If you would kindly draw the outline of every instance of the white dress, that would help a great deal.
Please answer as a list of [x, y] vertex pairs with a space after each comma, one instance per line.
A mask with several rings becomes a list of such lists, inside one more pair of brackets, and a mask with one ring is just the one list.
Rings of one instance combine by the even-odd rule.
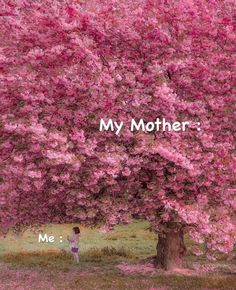
[[73, 234], [72, 236], [68, 238], [69, 243], [70, 247], [71, 251], [73, 247], [74, 248], [78, 249], [79, 245], [79, 235]]

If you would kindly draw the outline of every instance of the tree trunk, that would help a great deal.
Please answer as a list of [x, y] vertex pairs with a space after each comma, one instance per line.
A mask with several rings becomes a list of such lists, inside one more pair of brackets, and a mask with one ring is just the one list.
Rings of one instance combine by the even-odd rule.
[[183, 257], [186, 251], [186, 249], [184, 243], [184, 237], [183, 230], [181, 229], [175, 229], [172, 227], [168, 227], [168, 229], [164, 232], [160, 234], [159, 233], [157, 247], [156, 246], [157, 251], [157, 255], [155, 261], [156, 266], [161, 268], [165, 270], [172, 270], [183, 267]]

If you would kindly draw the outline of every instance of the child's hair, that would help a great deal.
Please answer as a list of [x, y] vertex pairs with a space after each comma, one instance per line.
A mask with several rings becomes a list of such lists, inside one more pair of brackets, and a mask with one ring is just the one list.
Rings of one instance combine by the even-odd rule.
[[80, 232], [80, 231], [79, 227], [75, 226], [77, 227], [73, 227], [73, 230], [75, 234], [79, 234]]

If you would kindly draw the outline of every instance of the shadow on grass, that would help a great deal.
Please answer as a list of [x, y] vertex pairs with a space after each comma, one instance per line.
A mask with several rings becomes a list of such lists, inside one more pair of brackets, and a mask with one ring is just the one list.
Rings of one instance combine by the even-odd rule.
[[[137, 290], [142, 289], [149, 289], [153, 288], [170, 290], [201, 289], [208, 290], [213, 289], [232, 290], [236, 289], [236, 281], [235, 276], [214, 274], [206, 274], [199, 276], [191, 276], [177, 275], [169, 273], [141, 274], [134, 273], [132, 274], [119, 271], [115, 266], [118, 263], [126, 261], [133, 263], [137, 262], [137, 257], [130, 251], [123, 248], [104, 247], [100, 249], [96, 248], [92, 248], [85, 252], [81, 253], [81, 263], [78, 265], [73, 264], [72, 254], [64, 250], [57, 250], [13, 253], [2, 255], [0, 261], [7, 264], [12, 268], [38, 270], [38, 274], [44, 270], [52, 273], [52, 278], [61, 283], [66, 283], [65, 289], [84, 289], [88, 290], [93, 289], [133, 289]], [[59, 273], [70, 272], [77, 274], [71, 278], [70, 273], [65, 273], [65, 276]], [[80, 272], [85, 272], [88, 271], [88, 275], [80, 275]]]
[[[71, 266], [74, 266], [73, 259], [71, 253], [64, 250], [49, 250], [45, 251], [31, 251], [12, 253], [1, 255], [0, 260], [2, 262], [10, 264], [14, 267], [39, 268], [54, 270], [58, 270], [65, 271], [70, 270]], [[80, 260], [84, 266], [88, 265], [95, 266], [99, 265], [100, 266], [115, 264], [121, 261], [127, 261], [136, 260], [137, 258], [132, 252], [124, 248], [105, 247], [100, 249], [96, 248], [92, 248], [80, 254]]]

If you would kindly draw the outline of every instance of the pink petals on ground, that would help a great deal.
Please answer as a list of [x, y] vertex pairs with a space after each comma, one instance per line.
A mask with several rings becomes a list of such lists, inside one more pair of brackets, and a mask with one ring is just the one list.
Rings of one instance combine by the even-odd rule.
[[150, 263], [146, 264], [131, 264], [123, 263], [118, 265], [117, 264], [117, 268], [123, 272], [127, 274], [138, 273], [143, 274], [150, 273], [154, 273], [155, 271], [155, 270], [154, 266]]

